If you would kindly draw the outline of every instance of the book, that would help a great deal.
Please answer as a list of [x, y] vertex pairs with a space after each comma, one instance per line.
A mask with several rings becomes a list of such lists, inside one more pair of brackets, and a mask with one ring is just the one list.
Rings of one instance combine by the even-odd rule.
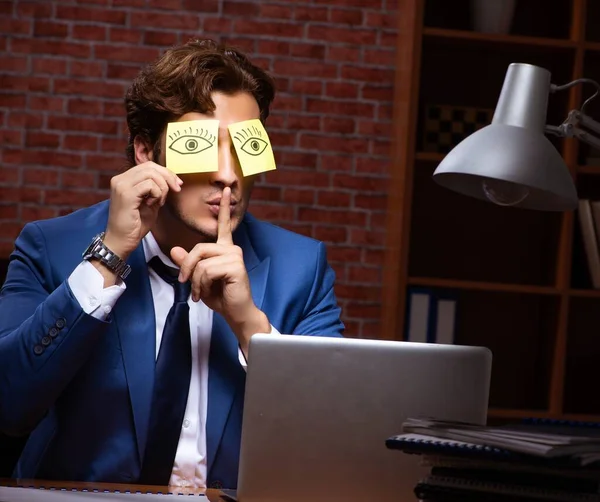
[[455, 336], [456, 324], [457, 296], [453, 291], [445, 291], [419, 287], [409, 287], [407, 301], [407, 325], [405, 339], [411, 342], [453, 344]]
[[494, 448], [498, 450], [495, 454], [510, 452], [540, 457], [551, 458], [567, 457], [580, 465], [587, 465], [600, 461], [600, 427], [585, 426], [578, 426], [552, 423], [532, 424], [525, 423], [501, 426], [484, 426], [459, 422], [445, 421], [423, 418], [409, 418], [402, 425], [403, 432], [426, 435], [431, 440], [450, 440], [458, 444], [463, 443], [463, 447], [470, 445], [476, 445], [482, 448]]

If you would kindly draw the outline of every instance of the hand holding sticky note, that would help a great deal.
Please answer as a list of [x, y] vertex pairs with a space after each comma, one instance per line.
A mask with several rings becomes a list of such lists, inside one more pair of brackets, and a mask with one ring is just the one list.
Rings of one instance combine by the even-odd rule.
[[219, 120], [195, 120], [194, 121], [172, 122], [167, 125], [166, 154], [166, 160], [167, 168], [177, 174], [182, 174], [202, 172], [218, 172], [218, 142]]
[[259, 119], [250, 120], [231, 124], [228, 127], [231, 139], [236, 151], [244, 176], [254, 175], [260, 173], [276, 169], [274, 156], [269, 138], [265, 129]]

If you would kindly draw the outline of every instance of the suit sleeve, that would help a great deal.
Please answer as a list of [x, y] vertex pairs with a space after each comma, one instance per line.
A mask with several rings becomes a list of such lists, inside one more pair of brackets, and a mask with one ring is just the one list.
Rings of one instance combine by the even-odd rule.
[[44, 235], [35, 223], [29, 223], [22, 231], [15, 244], [15, 249], [10, 258], [6, 280], [0, 292], [0, 431], [14, 435], [25, 434], [31, 431], [44, 416], [93, 351], [96, 342], [106, 330], [109, 323], [97, 319], [85, 313], [71, 291], [66, 280], [56, 287], [53, 283]]
[[335, 274], [327, 261], [325, 244], [319, 242], [313, 285], [304, 308], [302, 318], [294, 330], [293, 334], [324, 336], [339, 337], [343, 336], [344, 326], [340, 318], [341, 309], [337, 302], [334, 290]]

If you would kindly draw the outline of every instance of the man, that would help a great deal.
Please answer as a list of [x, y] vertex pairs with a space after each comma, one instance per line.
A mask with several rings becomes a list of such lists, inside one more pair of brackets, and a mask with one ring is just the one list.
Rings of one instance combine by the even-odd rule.
[[[236, 487], [248, 341], [256, 333], [341, 336], [343, 327], [333, 289], [334, 275], [326, 260], [324, 244], [259, 221], [246, 212], [255, 176], [244, 176], [227, 128], [231, 125], [258, 118], [264, 124], [275, 92], [271, 78], [239, 52], [208, 41], [194, 41], [166, 52], [158, 61], [144, 69], [127, 92], [126, 105], [130, 139], [126, 154], [132, 167], [112, 179], [110, 200], [63, 217], [27, 224], [17, 240], [0, 298], [0, 431], [11, 434], [31, 434], [14, 471], [15, 477], [90, 481]], [[166, 162], [166, 130], [169, 123], [218, 119], [218, 171], [176, 175]]]

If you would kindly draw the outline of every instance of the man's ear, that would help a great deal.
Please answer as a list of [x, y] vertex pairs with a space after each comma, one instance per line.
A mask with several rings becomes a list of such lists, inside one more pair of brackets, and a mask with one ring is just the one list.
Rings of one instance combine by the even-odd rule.
[[134, 139], [134, 149], [136, 165], [138, 165], [149, 161], [153, 161], [153, 150], [150, 145], [148, 141], [143, 138], [138, 134]]

